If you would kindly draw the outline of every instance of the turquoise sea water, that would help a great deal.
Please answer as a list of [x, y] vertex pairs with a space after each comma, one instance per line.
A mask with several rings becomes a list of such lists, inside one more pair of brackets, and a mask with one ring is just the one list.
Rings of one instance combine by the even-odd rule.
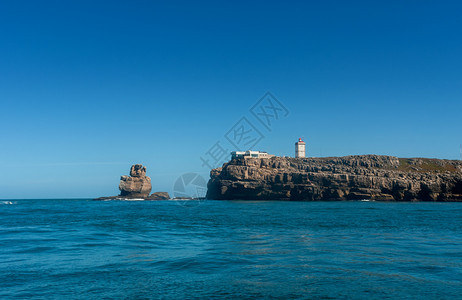
[[0, 299], [151, 299], [230, 298], [273, 298], [381, 299], [385, 298], [460, 299], [462, 294], [462, 203], [391, 203], [369, 202], [268, 202], [212, 201], [177, 203], [172, 201], [97, 201], [84, 200], [0, 200]]

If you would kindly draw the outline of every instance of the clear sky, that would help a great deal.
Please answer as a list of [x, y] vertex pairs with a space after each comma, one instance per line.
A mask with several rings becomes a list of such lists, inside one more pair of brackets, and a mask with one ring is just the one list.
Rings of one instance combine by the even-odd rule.
[[[306, 140], [309, 156], [339, 156], [357, 154], [379, 154], [409, 157], [459, 158], [459, 146], [462, 142], [462, 2], [458, 1], [163, 1], [0, 1], [0, 198], [90, 197], [116, 195], [120, 175], [128, 174], [131, 163], [146, 164], [155, 191], [172, 191], [175, 180], [183, 173], [196, 172], [208, 179], [209, 170], [201, 161], [217, 142], [227, 150], [233, 150], [225, 136], [243, 116], [262, 135], [253, 149], [281, 155], [294, 155], [294, 143], [301, 136]], [[269, 130], [249, 111], [269, 90], [288, 111], [272, 120]]]

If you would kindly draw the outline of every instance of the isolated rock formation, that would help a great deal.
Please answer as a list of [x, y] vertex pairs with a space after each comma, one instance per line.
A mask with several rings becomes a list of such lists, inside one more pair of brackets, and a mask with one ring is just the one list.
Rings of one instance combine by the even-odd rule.
[[132, 199], [134, 198], [148, 200], [167, 200], [171, 199], [167, 192], [156, 192], [151, 195], [148, 194], [151, 192], [151, 181], [150, 177], [146, 176], [146, 167], [140, 164], [136, 164], [131, 166], [130, 172], [130, 176], [121, 176], [120, 184], [119, 185], [120, 195], [116, 196], [102, 197], [94, 199], [97, 200], [107, 200], [128, 199]]
[[462, 201], [462, 161], [419, 158], [399, 158], [390, 156], [368, 155], [353, 156], [322, 158], [291, 158], [285, 157], [263, 158], [239, 158], [231, 160], [222, 167], [211, 171], [211, 178], [208, 183], [207, 199], [280, 200], [309, 201], [314, 200], [355, 200], [364, 199], [394, 201]]
[[146, 176], [146, 168], [140, 164], [132, 165], [130, 172], [130, 176], [121, 176], [119, 187], [120, 192], [120, 196], [131, 198], [148, 198], [152, 188], [150, 177]]

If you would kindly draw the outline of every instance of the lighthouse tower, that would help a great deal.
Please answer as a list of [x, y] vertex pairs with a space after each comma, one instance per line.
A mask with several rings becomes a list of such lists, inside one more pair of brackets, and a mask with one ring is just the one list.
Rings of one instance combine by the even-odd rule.
[[300, 137], [298, 141], [298, 142], [295, 143], [295, 157], [297, 158], [301, 158], [305, 157], [305, 152], [306, 144]]

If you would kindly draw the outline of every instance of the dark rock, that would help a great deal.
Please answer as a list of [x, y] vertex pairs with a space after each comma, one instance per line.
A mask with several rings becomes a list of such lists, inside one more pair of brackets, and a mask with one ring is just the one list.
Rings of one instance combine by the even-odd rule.
[[121, 197], [119, 196], [108, 196], [106, 197], [102, 197], [96, 198], [93, 200], [114, 200], [121, 199]]
[[134, 164], [136, 165], [132, 165], [130, 172], [130, 176], [133, 177], [146, 177], [146, 167], [145, 167], [140, 164]]
[[299, 201], [316, 200], [355, 200], [364, 199], [388, 201], [462, 201], [462, 161], [419, 158], [399, 158], [390, 156], [368, 155], [322, 158], [289, 158], [285, 157], [263, 158], [236, 158], [227, 163], [221, 168], [212, 170], [208, 186], [207, 199], [287, 200]]
[[169, 194], [166, 192], [155, 192], [147, 198], [145, 199], [148, 200], [167, 200], [171, 199]]

